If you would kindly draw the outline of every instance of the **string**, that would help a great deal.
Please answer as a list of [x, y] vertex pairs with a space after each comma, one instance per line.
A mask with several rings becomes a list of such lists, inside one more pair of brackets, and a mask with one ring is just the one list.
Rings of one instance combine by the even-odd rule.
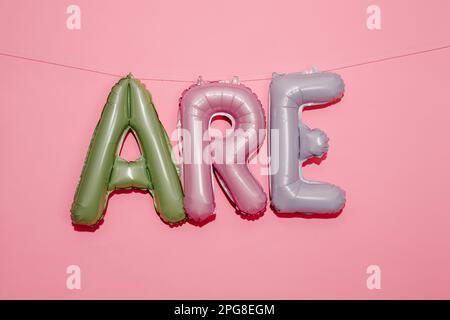
[[[362, 66], [400, 59], [404, 58], [443, 50], [450, 49], [450, 45], [447, 45], [438, 47], [396, 55], [366, 61], [323, 70], [325, 72], [329, 72], [342, 70]], [[87, 72], [119, 78], [124, 76], [115, 73], [98, 70], [85, 67], [82, 67], [45, 60], [7, 53], [0, 52], [0, 56], [12, 58], [21, 60], [54, 66], [64, 68], [77, 70]], [[193, 83], [196, 81], [190, 80], [145, 77], [138, 79], [145, 81], [163, 82], [184, 83]], [[268, 81], [272, 79], [270, 75], [269, 77], [252, 78], [239, 80], [242, 82], [247, 82]]]

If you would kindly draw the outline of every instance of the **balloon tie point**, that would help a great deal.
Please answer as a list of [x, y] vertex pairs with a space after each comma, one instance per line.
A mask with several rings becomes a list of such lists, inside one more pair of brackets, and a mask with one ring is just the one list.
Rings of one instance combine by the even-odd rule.
[[303, 74], [310, 74], [321, 73], [321, 72], [318, 67], [313, 66], [312, 68], [304, 71]]
[[197, 85], [203, 85], [205, 82], [202, 76], [198, 76], [197, 83]]

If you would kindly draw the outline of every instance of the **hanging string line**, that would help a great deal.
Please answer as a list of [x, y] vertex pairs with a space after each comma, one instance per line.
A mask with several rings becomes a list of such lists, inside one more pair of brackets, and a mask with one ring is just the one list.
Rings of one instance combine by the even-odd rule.
[[[322, 71], [328, 72], [337, 71], [361, 66], [383, 62], [393, 60], [419, 55], [442, 50], [450, 49], [450, 45], [444, 45], [446, 46], [437, 47], [419, 51], [415, 51], [403, 54], [381, 58], [342, 66], [329, 69]], [[123, 78], [123, 75], [82, 67], [60, 63], [56, 62], [33, 58], [12, 54], [0, 52], [0, 56], [23, 60], [43, 64], [64, 68], [77, 70], [87, 72], [119, 78]], [[186, 83], [194, 83], [194, 80], [173, 79], [157, 78], [138, 78], [141, 80], [146, 81], [163, 82]], [[259, 78], [241, 79], [241, 82], [247, 82], [266, 81], [271, 80], [271, 77], [263, 77]]]

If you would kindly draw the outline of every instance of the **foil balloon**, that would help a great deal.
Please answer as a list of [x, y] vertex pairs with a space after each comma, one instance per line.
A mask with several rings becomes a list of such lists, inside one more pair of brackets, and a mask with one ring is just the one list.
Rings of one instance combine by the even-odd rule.
[[336, 101], [343, 96], [344, 88], [343, 80], [337, 74], [317, 72], [313, 71], [308, 73], [274, 74], [270, 86], [270, 126], [271, 132], [269, 145], [271, 156], [270, 194], [272, 210], [279, 213], [294, 213], [319, 214], [338, 213], [343, 207], [345, 203], [345, 192], [338, 187], [327, 183], [306, 180], [302, 173], [302, 165], [305, 160], [314, 157], [319, 157], [328, 151], [328, 137], [319, 129], [310, 129], [302, 123], [301, 116], [303, 109], [308, 106], [323, 105]]
[[[185, 195], [184, 204], [187, 215], [195, 221], [200, 222], [205, 220], [214, 214], [215, 208], [212, 179], [213, 170], [219, 183], [238, 212], [251, 215], [259, 214], [265, 210], [267, 198], [261, 186], [250, 172], [247, 163], [250, 156], [255, 153], [264, 140], [265, 134], [265, 122], [263, 110], [261, 104], [254, 93], [248, 88], [240, 83], [237, 78], [227, 82], [205, 82], [200, 78], [197, 84], [192, 86], [185, 91], [181, 97], [179, 114], [181, 129], [181, 144], [183, 161], [182, 172], [182, 178]], [[227, 116], [231, 121], [233, 127], [225, 136], [213, 136], [209, 132], [210, 121], [217, 115]]]
[[[154, 108], [150, 94], [141, 83], [130, 75], [120, 80], [112, 89], [92, 138], [71, 209], [73, 223], [79, 225], [93, 225], [102, 219], [109, 195], [114, 190], [135, 188], [149, 191], [153, 195], [155, 207], [161, 218], [168, 223], [176, 223], [185, 219], [185, 214], [183, 206], [183, 194], [178, 174], [171, 155], [171, 144]], [[127, 161], [119, 156], [125, 135], [131, 130], [134, 134], [139, 144], [142, 156], [136, 161]]]

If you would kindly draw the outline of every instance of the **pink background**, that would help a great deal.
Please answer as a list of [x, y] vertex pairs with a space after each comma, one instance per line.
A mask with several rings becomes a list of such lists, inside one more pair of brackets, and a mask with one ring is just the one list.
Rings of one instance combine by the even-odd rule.
[[[345, 188], [349, 199], [343, 213], [336, 219], [279, 218], [269, 208], [260, 220], [248, 221], [237, 216], [223, 194], [217, 190], [217, 219], [200, 228], [188, 223], [176, 228], [166, 226], [155, 213], [150, 196], [138, 192], [111, 197], [104, 224], [94, 233], [73, 231], [69, 210], [91, 136], [109, 91], [117, 79], [108, 76], [0, 57], [0, 139], [2, 150], [0, 165], [0, 298], [289, 298], [450, 298], [450, 195], [450, 150], [447, 139], [450, 133], [450, 49], [338, 71], [346, 82], [346, 95], [340, 103], [327, 108], [304, 113], [309, 126], [322, 128], [331, 137], [329, 157], [319, 165], [305, 167], [306, 177], [332, 182]], [[368, 1], [237, 1], [99, 1], [1, 0], [0, 5], [0, 51], [126, 75], [130, 70], [137, 77], [154, 77], [194, 79], [201, 74], [207, 79], [226, 79], [238, 74], [241, 78], [268, 77], [272, 71], [293, 72], [314, 66], [327, 69], [449, 44], [449, 1], [374, 1], [382, 10], [382, 30], [370, 32], [366, 27]], [[188, 84], [144, 81], [153, 95], [161, 120], [169, 133], [175, 128], [178, 98]], [[73, 2], [82, 8], [82, 30], [71, 31], [66, 28], [66, 7]], [[82, 290], [66, 289], [66, 267], [72, 264], [80, 265], [82, 273]], [[366, 268], [372, 264], [379, 265], [382, 271], [381, 290], [368, 290]], [[246, 83], [259, 95], [267, 112], [268, 81]], [[267, 192], [267, 179], [259, 174], [255, 164], [253, 169]], [[137, 149], [131, 145], [125, 153], [130, 159]]]

